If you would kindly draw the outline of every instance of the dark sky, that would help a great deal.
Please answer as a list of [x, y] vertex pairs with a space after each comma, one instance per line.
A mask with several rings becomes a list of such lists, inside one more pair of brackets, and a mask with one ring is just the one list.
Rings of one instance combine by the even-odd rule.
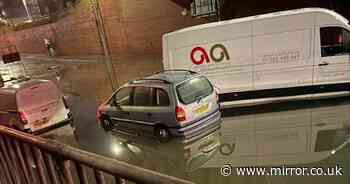
[[336, 11], [349, 19], [350, 17], [350, 0], [259, 0], [261, 1], [253, 0], [236, 1], [228, 0], [224, 0], [224, 5], [222, 9], [223, 13], [224, 19], [229, 19], [233, 18], [242, 17], [279, 11], [293, 9], [311, 7], [321, 7], [335, 10]]

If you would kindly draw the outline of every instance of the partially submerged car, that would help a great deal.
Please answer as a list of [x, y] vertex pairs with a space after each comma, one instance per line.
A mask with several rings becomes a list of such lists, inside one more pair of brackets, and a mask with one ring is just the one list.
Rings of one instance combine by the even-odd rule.
[[141, 131], [152, 131], [154, 135], [162, 139], [167, 139], [171, 136], [180, 136], [189, 137], [194, 135], [207, 127], [215, 125], [221, 118], [216, 90], [207, 78], [195, 72], [184, 70], [172, 70], [168, 71], [163, 71], [147, 77], [129, 82], [114, 92], [112, 96], [104, 103], [100, 106], [97, 113], [97, 117], [100, 121], [100, 125], [106, 130], [110, 130], [116, 127], [124, 127], [128, 128], [137, 126]]

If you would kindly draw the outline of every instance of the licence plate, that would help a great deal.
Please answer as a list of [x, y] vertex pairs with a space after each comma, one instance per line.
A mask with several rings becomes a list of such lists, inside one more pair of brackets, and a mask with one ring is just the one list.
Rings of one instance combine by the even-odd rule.
[[43, 118], [45, 119], [38, 120], [33, 123], [33, 127], [36, 128], [46, 123], [47, 122], [47, 118]]
[[209, 107], [209, 104], [204, 104], [206, 105], [203, 105], [195, 110], [195, 111], [197, 114], [201, 114], [207, 112]]

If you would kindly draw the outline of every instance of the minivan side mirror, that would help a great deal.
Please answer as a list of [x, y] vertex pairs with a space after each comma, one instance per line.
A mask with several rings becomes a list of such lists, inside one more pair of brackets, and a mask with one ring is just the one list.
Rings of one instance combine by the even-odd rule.
[[118, 102], [118, 100], [114, 98], [112, 100], [112, 104], [111, 102], [112, 106], [116, 107], [120, 107], [120, 102]]
[[112, 101], [112, 106], [118, 107], [119, 105], [119, 104], [114, 98]]

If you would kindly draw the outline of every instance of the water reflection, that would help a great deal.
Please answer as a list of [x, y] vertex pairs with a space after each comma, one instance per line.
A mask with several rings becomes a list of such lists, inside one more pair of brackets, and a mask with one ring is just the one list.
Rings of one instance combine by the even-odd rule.
[[120, 131], [117, 130], [112, 133], [114, 138], [110, 146], [111, 152], [113, 157], [146, 168], [155, 170], [172, 175], [182, 176], [189, 172], [192, 172], [200, 168], [217, 153], [220, 143], [220, 124], [218, 124], [190, 139], [174, 139], [166, 143], [162, 143], [153, 138], [149, 137], [148, 138], [143, 135], [136, 135], [129, 131], [124, 130]]
[[[110, 139], [105, 141], [109, 150], [104, 146], [106, 155], [152, 170], [193, 181], [200, 184], [225, 183], [308, 183], [312, 181], [319, 183], [328, 183], [332, 181], [339, 183], [348, 183], [347, 169], [350, 165], [349, 153], [350, 147], [348, 146], [350, 133], [350, 98], [337, 99], [309, 102], [298, 102], [270, 105], [244, 109], [232, 109], [224, 113], [223, 122], [219, 125], [199, 135], [191, 140], [176, 139], [166, 143], [161, 143], [146, 135], [136, 135], [131, 131], [116, 131], [112, 133]], [[282, 166], [333, 167], [338, 165], [344, 168], [345, 176], [335, 177], [264, 177], [263, 181], [260, 177], [244, 177], [238, 176], [224, 177], [220, 175], [220, 167], [228, 163], [233, 167], [249, 167], [254, 166], [263, 167]]]
[[218, 154], [203, 167], [220, 167], [225, 164], [230, 164], [234, 167], [261, 166], [273, 166], [303, 164], [318, 162], [334, 154], [347, 143], [350, 133], [350, 104], [341, 104], [328, 106], [266, 113], [245, 115], [225, 118], [222, 125], [221, 136], [222, 143], [234, 145], [234, 149], [231, 154]]

